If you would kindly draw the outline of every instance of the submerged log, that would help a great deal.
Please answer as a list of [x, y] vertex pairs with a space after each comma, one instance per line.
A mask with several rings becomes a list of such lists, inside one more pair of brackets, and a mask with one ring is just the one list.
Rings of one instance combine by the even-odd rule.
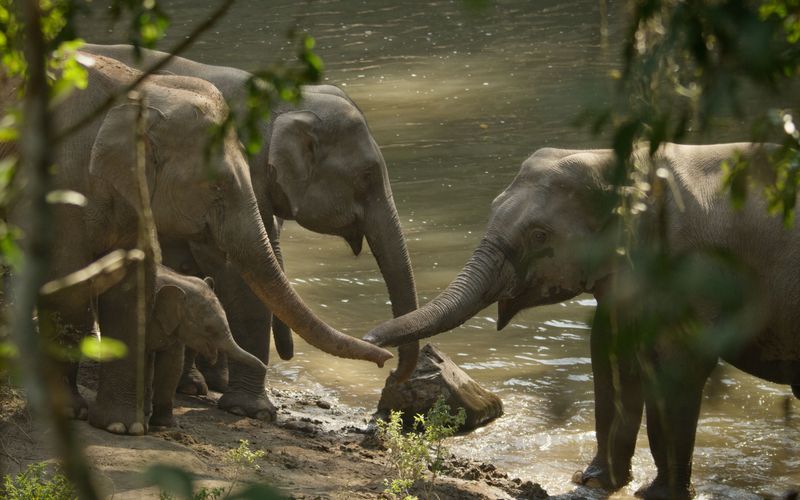
[[503, 405], [499, 397], [483, 388], [461, 369], [443, 352], [431, 344], [427, 344], [421, 350], [417, 366], [408, 381], [397, 385], [389, 376], [378, 404], [378, 413], [385, 416], [392, 410], [401, 410], [405, 421], [408, 425], [416, 414], [426, 414], [440, 396], [444, 396], [446, 402], [450, 407], [452, 414], [459, 408], [464, 408], [466, 412], [466, 420], [460, 431], [469, 431], [481, 426], [502, 415]]

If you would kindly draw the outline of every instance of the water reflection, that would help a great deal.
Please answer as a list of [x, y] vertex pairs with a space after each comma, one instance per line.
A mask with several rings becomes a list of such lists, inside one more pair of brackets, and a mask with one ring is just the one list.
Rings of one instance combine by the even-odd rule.
[[[572, 123], [586, 104], [604, 102], [612, 90], [606, 74], [617, 66], [616, 53], [602, 49], [599, 1], [497, 0], [486, 12], [466, 12], [460, 0], [402, 3], [385, 0], [327, 0], [312, 2], [246, 0], [237, 2], [225, 20], [188, 53], [191, 58], [252, 69], [278, 58], [293, 58], [294, 48], [286, 44], [284, 32], [296, 22], [313, 33], [327, 66], [326, 79], [344, 88], [364, 111], [388, 164], [396, 201], [414, 265], [421, 303], [429, 300], [448, 284], [469, 256], [483, 233], [491, 200], [512, 180], [524, 158], [541, 146], [580, 148], [604, 146], [608, 141], [592, 137]], [[513, 474], [539, 481], [551, 493], [570, 491], [569, 477], [591, 460], [594, 450], [592, 387], [587, 328], [596, 302], [590, 297], [522, 312], [503, 332], [496, 332], [496, 311], [491, 307], [457, 329], [434, 340], [480, 383], [502, 396], [507, 415], [482, 430], [455, 440], [454, 449], [479, 460], [492, 460]], [[710, 385], [698, 432], [694, 474], [703, 498], [777, 494], [800, 482], [800, 424], [785, 425], [782, 407], [788, 388], [772, 385], [723, 367]], [[296, 289], [321, 317], [343, 331], [359, 336], [391, 314], [381, 277], [369, 252], [356, 259], [342, 240], [310, 233], [290, 223], [286, 227], [283, 246], [288, 272]], [[273, 361], [269, 376], [321, 383], [348, 403], [373, 408], [388, 371], [323, 355], [298, 340], [297, 356], [291, 362]], [[192, 0], [165, 1], [176, 28], [166, 46], [178, 40], [210, 8]], [[620, 495], [629, 495], [655, 473], [643, 429], [634, 461], [635, 482]], [[620, 2], [609, 2], [609, 47], [618, 42], [625, 13]], [[93, 41], [115, 41], [99, 23]], [[718, 139], [743, 139], [735, 127], [719, 133]]]

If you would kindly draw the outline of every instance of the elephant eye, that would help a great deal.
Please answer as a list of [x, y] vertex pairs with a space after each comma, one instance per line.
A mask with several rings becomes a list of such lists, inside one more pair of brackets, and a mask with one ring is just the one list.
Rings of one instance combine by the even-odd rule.
[[533, 241], [537, 244], [541, 244], [545, 243], [548, 237], [548, 235], [546, 231], [539, 229], [537, 229], [533, 231]]

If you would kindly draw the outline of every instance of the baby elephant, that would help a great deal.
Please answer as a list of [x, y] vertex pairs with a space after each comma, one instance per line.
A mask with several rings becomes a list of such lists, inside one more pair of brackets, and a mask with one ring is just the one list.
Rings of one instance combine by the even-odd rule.
[[219, 351], [226, 353], [230, 359], [265, 370], [262, 362], [238, 346], [233, 339], [225, 313], [211, 286], [214, 282], [209, 278], [203, 279], [181, 275], [160, 264], [157, 269], [154, 307], [148, 326], [146, 344], [148, 362], [152, 364], [151, 378], [148, 385], [152, 390], [152, 413], [149, 426], [161, 427], [175, 425], [173, 414], [173, 398], [182, 372], [184, 344], [188, 346], [213, 362]]

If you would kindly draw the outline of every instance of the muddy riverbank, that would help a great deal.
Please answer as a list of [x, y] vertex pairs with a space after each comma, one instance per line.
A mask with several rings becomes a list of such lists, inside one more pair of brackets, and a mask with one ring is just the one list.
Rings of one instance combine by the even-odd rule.
[[[91, 463], [97, 486], [105, 498], [124, 499], [159, 498], [158, 490], [144, 482], [140, 472], [157, 463], [176, 465], [195, 474], [197, 488], [228, 487], [233, 480], [240, 484], [250, 481], [272, 484], [290, 498], [383, 498], [384, 479], [391, 475], [387, 452], [368, 430], [369, 412], [345, 405], [329, 394], [284, 381], [271, 384], [270, 396], [279, 409], [277, 423], [268, 423], [233, 415], [217, 409], [215, 403], [218, 394], [200, 397], [178, 396], [176, 402], [177, 427], [140, 437], [117, 436], [91, 427], [85, 422], [75, 421], [74, 429]], [[440, 498], [486, 499], [503, 498], [547, 498], [546, 492], [530, 478], [511, 478], [495, 465], [453, 456], [448, 461], [446, 476], [437, 479], [434, 492]], [[49, 432], [37, 426], [26, 409], [21, 393], [6, 386], [2, 388], [2, 411], [0, 415], [0, 472], [14, 475], [29, 464], [54, 458]], [[255, 466], [242, 469], [226, 461], [224, 456], [244, 439], [249, 440], [251, 450], [264, 450], [264, 456], [256, 460]], [[91, 390], [82, 387], [87, 397], [92, 397]]]

